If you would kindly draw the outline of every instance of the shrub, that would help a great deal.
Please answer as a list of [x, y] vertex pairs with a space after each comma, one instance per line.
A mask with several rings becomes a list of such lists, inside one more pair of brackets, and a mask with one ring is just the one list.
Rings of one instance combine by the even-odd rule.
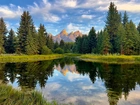
[[54, 51], [55, 53], [62, 54], [64, 53], [64, 50], [60, 48], [56, 48]]
[[47, 46], [43, 46], [41, 50], [41, 54], [52, 54], [51, 48], [50, 50]]

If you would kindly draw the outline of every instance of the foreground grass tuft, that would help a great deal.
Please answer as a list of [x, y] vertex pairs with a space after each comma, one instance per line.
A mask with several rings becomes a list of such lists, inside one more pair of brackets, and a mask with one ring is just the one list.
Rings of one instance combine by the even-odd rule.
[[8, 86], [6, 85], [0, 84], [0, 105], [58, 105], [55, 101], [51, 103], [45, 101], [41, 94], [42, 93], [34, 92], [36, 91], [28, 92], [24, 92], [17, 90], [13, 89], [12, 86]]

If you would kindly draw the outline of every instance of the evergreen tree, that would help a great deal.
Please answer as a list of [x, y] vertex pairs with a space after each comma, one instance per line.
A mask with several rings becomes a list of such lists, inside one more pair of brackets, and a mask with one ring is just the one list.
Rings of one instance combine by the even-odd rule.
[[102, 29], [99, 33], [98, 31], [97, 38], [97, 44], [96, 51], [98, 54], [102, 52], [103, 46], [102, 41], [103, 43], [103, 33]]
[[36, 43], [37, 40], [36, 39], [37, 37], [35, 36], [37, 36], [35, 28], [33, 24], [32, 25], [30, 29], [29, 27], [29, 29], [26, 42], [26, 54], [31, 55], [37, 54], [38, 52], [37, 41]]
[[38, 31], [38, 40], [39, 52], [41, 55], [41, 50], [45, 45], [46, 47], [46, 41], [47, 33], [45, 28], [44, 25], [40, 24]]
[[[89, 53], [91, 53], [92, 52], [92, 50], [95, 50], [97, 43], [96, 33], [94, 27], [92, 27], [92, 29], [90, 31], [88, 36], [88, 40], [89, 40]], [[86, 40], [87, 41], [87, 40]], [[87, 43], [87, 42], [86, 43]], [[94, 51], [95, 52], [95, 51]]]
[[109, 8], [108, 14], [107, 15], [106, 28], [110, 37], [110, 41], [112, 45], [112, 51], [110, 52], [115, 53], [116, 52], [115, 39], [116, 39], [117, 31], [119, 24], [121, 23], [120, 18], [120, 14], [118, 12], [117, 7], [113, 4], [115, 3], [111, 2]]
[[102, 52], [100, 53], [105, 54], [106, 54], [110, 52], [111, 46], [109, 39], [109, 35], [107, 31], [105, 30], [104, 29], [103, 36], [103, 41], [101, 47], [102, 45]]
[[123, 24], [125, 27], [126, 23], [128, 23], [128, 16], [126, 10], [124, 13], [123, 20]]
[[56, 41], [54, 44], [54, 49], [58, 48], [59, 47], [59, 43]]
[[7, 40], [6, 49], [5, 48], [6, 52], [7, 53], [15, 53], [16, 49], [16, 43], [15, 34], [13, 30], [11, 29], [8, 36]]
[[135, 48], [139, 45], [137, 45], [138, 43], [138, 38], [139, 40], [138, 33], [138, 32], [136, 28], [134, 23], [131, 21], [128, 23], [127, 23], [125, 28], [126, 32], [126, 40], [127, 40], [124, 46], [125, 50], [125, 54], [129, 54], [128, 55], [136, 53], [135, 51], [137, 51], [135, 50], [139, 48]]
[[6, 42], [7, 39], [6, 38], [7, 30], [6, 25], [3, 19], [4, 18], [0, 18], [0, 54], [5, 52]]
[[62, 39], [60, 42], [60, 48], [62, 48], [63, 49], [65, 45], [65, 43]]
[[111, 48], [111, 44], [109, 40], [109, 35], [107, 31], [108, 30], [103, 30], [105, 31], [102, 31], [98, 33], [97, 42], [97, 53], [104, 54], [105, 54], [109, 53]]
[[53, 50], [54, 48], [54, 43], [53, 39], [51, 35], [48, 35], [47, 37], [46, 44], [49, 49]]
[[89, 40], [87, 36], [83, 36], [82, 39], [83, 37], [82, 48], [82, 52], [80, 52], [84, 54], [88, 53], [90, 53], [88, 52], [92, 49], [89, 47]]
[[140, 22], [137, 27], [137, 29], [140, 35]]
[[126, 39], [126, 35], [124, 26], [121, 24], [120, 24], [118, 28], [116, 41], [117, 51], [118, 53], [123, 54], [125, 53], [124, 48], [124, 46], [127, 40]]
[[19, 42], [18, 47], [18, 51], [20, 51], [22, 53], [26, 53], [26, 46], [27, 36], [29, 32], [28, 32], [33, 23], [32, 19], [28, 11], [24, 11], [22, 15], [21, 16], [20, 25], [18, 29], [18, 33], [17, 31], [18, 35]]

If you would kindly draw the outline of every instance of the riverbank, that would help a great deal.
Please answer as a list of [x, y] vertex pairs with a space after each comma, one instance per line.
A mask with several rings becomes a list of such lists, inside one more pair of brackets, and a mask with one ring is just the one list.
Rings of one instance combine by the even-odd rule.
[[89, 54], [86, 54], [79, 56], [80, 59], [84, 61], [91, 62], [98, 62], [103, 63], [118, 64], [134, 64], [135, 63], [140, 64], [140, 56], [138, 55], [129, 55], [131, 56], [125, 55], [101, 55]]
[[41, 93], [35, 91], [23, 92], [19, 90], [13, 89], [12, 86], [8, 86], [4, 84], [0, 84], [0, 105], [57, 105], [57, 104], [56, 102], [52, 102], [52, 103], [46, 101], [41, 94]]
[[64, 57], [64, 55], [62, 54], [58, 54], [44, 55], [12, 55], [6, 54], [4, 55], [0, 55], [0, 63], [3, 63], [14, 62], [12, 63], [17, 62], [31, 62], [36, 61], [51, 60], [56, 59]]

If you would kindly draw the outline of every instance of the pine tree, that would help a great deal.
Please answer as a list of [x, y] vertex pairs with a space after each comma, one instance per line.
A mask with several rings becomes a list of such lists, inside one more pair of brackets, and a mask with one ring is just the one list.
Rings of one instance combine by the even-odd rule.
[[138, 48], [138, 41], [139, 37], [138, 32], [136, 28], [134, 23], [131, 21], [128, 23], [127, 23], [125, 28], [126, 32], [126, 39], [127, 41], [124, 46], [125, 50], [125, 53], [129, 55], [132, 54], [136, 53], [136, 51]]
[[124, 46], [127, 40], [126, 39], [126, 34], [124, 26], [121, 24], [120, 24], [118, 28], [116, 41], [117, 51], [118, 53], [123, 54], [125, 53], [124, 48]]
[[87, 36], [83, 36], [82, 39], [83, 37], [82, 48], [82, 52], [83, 54], [90, 53], [88, 52], [92, 49], [89, 47], [89, 40]]
[[140, 35], [140, 22], [137, 27], [137, 29]]
[[125, 27], [126, 23], [128, 23], [128, 16], [126, 10], [124, 13], [123, 20], [123, 24]]
[[102, 46], [103, 50], [102, 48], [102, 54], [106, 54], [110, 52], [111, 46], [109, 39], [109, 35], [107, 31], [105, 30], [104, 29], [103, 36], [103, 40], [102, 44], [103, 48]]
[[59, 47], [59, 43], [56, 41], [54, 44], [54, 49], [58, 48]]
[[97, 38], [97, 44], [96, 51], [99, 55], [99, 52], [101, 54], [103, 47], [103, 43], [102, 45], [103, 39], [103, 33], [102, 29], [99, 33], [98, 31]]
[[65, 44], [64, 40], [61, 40], [60, 43], [60, 48], [64, 49]]
[[46, 43], [47, 33], [45, 28], [44, 25], [40, 24], [38, 31], [38, 40], [39, 52], [41, 55], [41, 51], [44, 46], [46, 46]]
[[7, 39], [6, 38], [7, 30], [6, 25], [3, 19], [4, 18], [0, 18], [0, 54], [5, 52], [6, 42]]
[[54, 48], [54, 43], [53, 39], [51, 35], [48, 35], [47, 37], [46, 44], [49, 49], [53, 50]]
[[110, 41], [112, 45], [112, 51], [110, 52], [115, 53], [116, 52], [115, 39], [116, 39], [117, 31], [119, 24], [121, 23], [120, 18], [120, 14], [118, 12], [117, 8], [113, 2], [111, 2], [109, 8], [109, 10], [107, 15], [106, 28], [110, 37]]
[[[92, 52], [92, 50], [95, 50], [97, 43], [96, 33], [94, 27], [92, 27], [92, 29], [90, 31], [88, 36], [88, 40], [89, 40], [89, 53], [91, 53]], [[94, 51], [95, 52], [95, 51]]]
[[6, 50], [5, 48], [6, 52], [7, 53], [15, 53], [16, 49], [16, 43], [15, 34], [12, 28], [9, 32], [9, 34], [7, 39]]
[[35, 28], [33, 24], [32, 24], [31, 28], [29, 28], [26, 42], [26, 47], [25, 51], [26, 49], [26, 54], [31, 55], [38, 54], [38, 49], [37, 42], [35, 41], [37, 41], [36, 37], [37, 39], [36, 35], [37, 36]]
[[26, 53], [26, 46], [27, 36], [29, 32], [28, 32], [33, 23], [32, 19], [28, 11], [24, 11], [22, 15], [21, 16], [20, 25], [18, 29], [18, 33], [17, 31], [18, 35], [19, 42], [18, 47], [18, 51], [20, 51], [22, 53]]
[[108, 30], [103, 30], [105, 31], [102, 31], [98, 33], [97, 42], [97, 53], [104, 54], [106, 54], [110, 52], [111, 48], [111, 44], [109, 40], [111, 39], [109, 39], [109, 35], [107, 31]]

